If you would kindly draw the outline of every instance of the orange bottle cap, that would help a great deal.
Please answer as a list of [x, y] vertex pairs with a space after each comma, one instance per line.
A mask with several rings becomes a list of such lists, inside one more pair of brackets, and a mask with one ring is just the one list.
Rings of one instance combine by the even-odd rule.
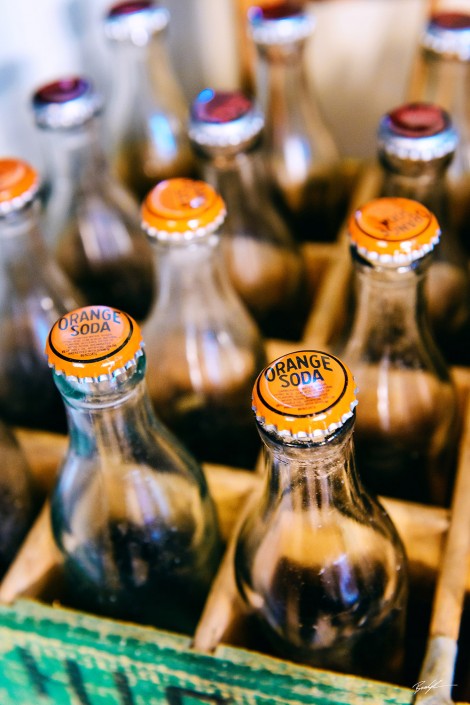
[[252, 406], [258, 422], [264, 429], [284, 438], [300, 441], [322, 441], [340, 428], [353, 414], [354, 409], [357, 404], [355, 383], [351, 372], [341, 360], [327, 353], [316, 350], [303, 350], [284, 355], [272, 362], [259, 374], [253, 389]]
[[28, 163], [15, 158], [0, 159], [0, 214], [5, 214], [21, 208], [28, 202], [32, 200], [38, 190], [39, 184], [38, 174]]
[[224, 221], [226, 213], [225, 203], [219, 194], [206, 182], [182, 178], [175, 178], [163, 181], [153, 188], [146, 198], [142, 206], [142, 228], [151, 236], [162, 241], [182, 242], [204, 236], [215, 231]]
[[396, 267], [410, 264], [432, 251], [439, 241], [440, 229], [436, 218], [425, 206], [414, 200], [402, 198], [378, 198], [367, 203], [352, 214], [349, 220], [349, 234], [351, 243], [362, 256], [371, 263]]
[[46, 343], [46, 353], [49, 364], [57, 373], [83, 381], [97, 381], [118, 375], [141, 355], [142, 337], [139, 326], [129, 315], [116, 309], [105, 306], [87, 306], [73, 311], [61, 317], [52, 327]]

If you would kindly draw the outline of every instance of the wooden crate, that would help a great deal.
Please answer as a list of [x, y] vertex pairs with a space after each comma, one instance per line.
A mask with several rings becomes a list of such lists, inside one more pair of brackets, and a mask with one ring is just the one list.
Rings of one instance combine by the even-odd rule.
[[[201, 702], [232, 703], [411, 703], [415, 695], [412, 687], [384, 684], [289, 663], [255, 650], [259, 647], [251, 641], [250, 621], [236, 593], [232, 565], [234, 540], [239, 522], [260, 486], [260, 475], [232, 468], [205, 465], [205, 472], [217, 506], [227, 550], [193, 638], [87, 615], [60, 607], [61, 558], [52, 540], [47, 502], [0, 587], [0, 664], [0, 704], [60, 703], [137, 705], [167, 702], [173, 705]], [[402, 537], [410, 563], [412, 610], [420, 612], [419, 623], [413, 623], [414, 614], [410, 614], [410, 629], [417, 632], [407, 646], [406, 658], [412, 660], [417, 673], [425, 648], [434, 585], [440, 569], [444, 544], [450, 520], [450, 510], [382, 498]], [[314, 304], [301, 341], [295, 343], [278, 340], [267, 341], [270, 360], [288, 351], [307, 346], [326, 349], [340, 319], [352, 265], [344, 229], [334, 245], [304, 245]], [[17, 429], [17, 435], [45, 497], [49, 493], [67, 442], [66, 437]], [[453, 373], [459, 392], [466, 423], [461, 441], [460, 463], [470, 463], [470, 415], [467, 411], [470, 394], [470, 370], [454, 368]], [[376, 195], [379, 176], [377, 170], [368, 166], [361, 175], [351, 202], [352, 209]], [[470, 660], [469, 635], [465, 632], [461, 638], [462, 658]], [[470, 597], [470, 572], [465, 587]]]

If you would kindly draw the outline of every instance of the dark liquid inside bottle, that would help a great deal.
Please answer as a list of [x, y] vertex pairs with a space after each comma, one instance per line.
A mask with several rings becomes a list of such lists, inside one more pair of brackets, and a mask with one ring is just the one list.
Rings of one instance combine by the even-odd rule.
[[273, 199], [289, 226], [295, 240], [299, 242], [335, 242], [347, 211], [348, 199], [345, 179], [339, 170], [321, 178], [315, 178], [298, 187], [287, 187], [282, 191], [277, 187], [273, 193]]
[[139, 321], [144, 320], [149, 312], [154, 298], [154, 274], [153, 257], [143, 232], [129, 230], [127, 225], [105, 208], [99, 208], [99, 202], [97, 207], [86, 208], [86, 212], [69, 226], [62, 235], [57, 254], [58, 261], [70, 279], [83, 294], [89, 304], [107, 305], [124, 311]]
[[217, 567], [219, 557], [211, 545], [205, 545], [206, 551], [195, 552], [193, 544], [194, 532], [189, 529], [176, 531], [155, 520], [142, 526], [123, 520], [109, 523], [104, 533], [78, 547], [74, 554], [68, 556], [64, 565], [65, 581], [64, 602], [76, 608], [114, 618], [141, 623], [189, 634], [194, 631]]
[[193, 178], [197, 176], [195, 167], [188, 147], [179, 155], [176, 147], [165, 157], [152, 148], [151, 141], [138, 137], [132, 138], [128, 137], [116, 151], [114, 162], [114, 168], [119, 179], [135, 196], [139, 201], [143, 200], [157, 183], [165, 179], [184, 177]]
[[67, 425], [64, 404], [52, 378], [51, 372], [47, 365], [45, 358], [37, 348], [38, 342], [31, 339], [31, 331], [27, 328], [22, 335], [20, 326], [18, 326], [16, 334], [19, 338], [10, 349], [2, 353], [3, 367], [0, 377], [1, 388], [0, 401], [0, 417], [9, 425], [43, 430], [52, 432], [67, 433]]
[[405, 619], [405, 610], [392, 607], [381, 606], [387, 581], [383, 567], [379, 563], [367, 562], [362, 566], [339, 562], [322, 569], [306, 567], [284, 557], [279, 560], [268, 590], [268, 605], [274, 627], [270, 626], [266, 619], [258, 619], [257, 629], [262, 639], [274, 653], [286, 658], [320, 668], [379, 679], [397, 681], [400, 677], [403, 658], [402, 642]]
[[4, 575], [13, 560], [35, 517], [39, 507], [39, 500], [27, 467], [19, 451], [8, 437], [6, 430], [0, 426], [0, 453], [1, 457], [0, 476], [0, 579]]

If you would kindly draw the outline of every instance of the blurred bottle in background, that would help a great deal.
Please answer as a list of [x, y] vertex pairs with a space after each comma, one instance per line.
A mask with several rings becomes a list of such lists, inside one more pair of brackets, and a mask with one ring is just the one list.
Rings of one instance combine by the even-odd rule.
[[268, 337], [300, 339], [303, 325], [310, 307], [308, 296], [306, 272], [300, 249], [293, 239], [285, 222], [271, 201], [262, 158], [259, 150], [264, 121], [262, 113], [248, 97], [237, 91], [216, 91], [206, 88], [193, 100], [188, 134], [200, 162], [202, 175], [221, 195], [227, 207], [227, 215], [223, 226], [221, 242], [228, 273], [237, 291], [257, 322], [263, 334]]
[[0, 417], [11, 425], [65, 432], [66, 428], [65, 414], [59, 395], [52, 382], [43, 351], [50, 326], [62, 314], [79, 303], [78, 297], [48, 251], [40, 227], [40, 204], [38, 196], [39, 178], [37, 172], [25, 161], [14, 159], [0, 159], [0, 371]]
[[334, 241], [346, 210], [347, 200], [345, 179], [341, 171], [339, 154], [331, 134], [322, 117], [316, 97], [309, 91], [304, 54], [305, 45], [313, 34], [315, 23], [313, 16], [300, 2], [279, 2], [265, 7], [251, 7], [248, 12], [249, 33], [255, 43], [260, 66], [257, 72], [257, 92], [264, 111], [266, 123], [263, 142], [268, 171], [273, 188], [273, 197], [285, 215], [295, 238], [300, 241]]
[[470, 288], [469, 273], [466, 255], [452, 224], [446, 174], [458, 145], [458, 136], [448, 113], [435, 104], [423, 103], [408, 103], [388, 112], [380, 121], [378, 132], [378, 157], [383, 169], [383, 180], [380, 195], [384, 196], [409, 198], [422, 203], [436, 216], [442, 232], [427, 275], [425, 295], [433, 328], [439, 347], [449, 364], [468, 364], [470, 360]]
[[218, 231], [225, 217], [225, 205], [219, 194], [207, 183], [188, 179], [171, 179], [158, 184], [146, 198], [142, 210], [143, 226], [153, 244], [158, 271], [159, 288], [155, 304], [143, 328], [148, 360], [148, 382], [150, 395], [157, 414], [200, 460], [249, 469], [254, 469], [260, 446], [258, 435], [253, 427], [250, 406], [251, 389], [256, 375], [265, 362], [265, 350], [260, 332], [232, 285], [222, 257]]
[[420, 45], [421, 49], [417, 64], [416, 74], [410, 91], [412, 100], [430, 102], [438, 105], [449, 113], [459, 136], [459, 142], [456, 149], [454, 158], [448, 172], [451, 200], [450, 212], [452, 223], [467, 253], [470, 252], [470, 14], [457, 11], [436, 12], [428, 20], [422, 35]]
[[69, 312], [55, 323], [48, 338], [47, 356], [67, 411], [70, 442], [51, 501], [51, 514], [54, 537], [64, 556], [65, 598], [68, 604], [97, 613], [189, 633], [194, 630], [220, 559], [222, 549], [216, 512], [201, 468], [154, 415], [145, 384], [145, 360], [140, 329], [134, 320], [125, 313], [105, 306], [92, 306]]
[[419, 202], [404, 198], [383, 197], [368, 202], [349, 217], [349, 233], [355, 280], [354, 310], [350, 326], [341, 345], [334, 350], [353, 371], [359, 389], [358, 398], [361, 405], [358, 411], [355, 436], [356, 455], [364, 486], [378, 494], [421, 503], [447, 505], [450, 500], [455, 469], [457, 444], [460, 428], [457, 393], [448, 368], [433, 336], [425, 300], [426, 279], [440, 232], [436, 217]]
[[154, 294], [154, 270], [150, 248], [140, 229], [138, 206], [132, 195], [111, 176], [101, 145], [100, 132], [101, 97], [95, 90], [90, 81], [82, 77], [69, 77], [38, 88], [34, 94], [32, 104], [36, 124], [41, 133], [45, 155], [48, 162], [48, 183], [44, 221], [44, 229], [50, 246], [63, 270], [81, 293], [85, 302], [106, 304], [125, 309], [138, 320], [144, 320], [151, 306]]
[[194, 164], [186, 130], [187, 116], [187, 105], [171, 64], [165, 41], [165, 32], [171, 18], [167, 9], [149, 0], [130, 0], [113, 5], [107, 13], [104, 26], [105, 33], [114, 51], [112, 66], [113, 82], [109, 103], [109, 128], [108, 147], [113, 171], [140, 201], [157, 182], [167, 178], [193, 175]]

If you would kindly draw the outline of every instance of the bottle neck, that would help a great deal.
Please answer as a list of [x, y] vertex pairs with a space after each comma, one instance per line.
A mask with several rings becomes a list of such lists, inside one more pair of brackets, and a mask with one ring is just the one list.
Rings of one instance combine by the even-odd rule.
[[42, 235], [38, 223], [40, 209], [39, 200], [35, 200], [23, 208], [5, 217], [0, 218], [0, 238], [1, 242], [0, 253], [0, 261], [7, 271], [21, 273], [31, 269], [32, 262], [36, 264], [45, 257], [45, 247]]
[[283, 46], [258, 47], [258, 52], [260, 59], [260, 87], [266, 86], [266, 94], [263, 99], [265, 106], [266, 128], [267, 132], [271, 123], [271, 116], [276, 116], [276, 123], [283, 123], [289, 120], [293, 106], [297, 106], [294, 112], [297, 116], [308, 110], [310, 101], [304, 57], [305, 53], [305, 41], [300, 41], [295, 43]]
[[97, 454], [108, 459], [111, 455], [125, 461], [132, 448], [141, 443], [145, 443], [149, 430], [154, 424], [154, 416], [148, 396], [144, 378], [145, 368], [145, 358], [141, 355], [136, 367], [132, 367], [130, 372], [125, 372], [114, 380], [95, 383], [72, 382], [60, 375], [54, 374], [55, 381], [64, 400], [67, 414], [71, 451], [81, 455]]
[[361, 349], [366, 345], [372, 356], [378, 359], [384, 354], [393, 356], [393, 351], [401, 348], [401, 355], [405, 354], [404, 346], [413, 346], [422, 341], [433, 347], [428, 319], [425, 296], [425, 285], [428, 262], [424, 260], [412, 267], [405, 267], [397, 269], [374, 268], [353, 254], [355, 282], [355, 301], [351, 332], [349, 336], [345, 356], [351, 357], [355, 348]]
[[56, 188], [63, 187], [65, 183], [74, 187], [85, 186], [89, 189], [91, 182], [95, 188], [103, 180], [104, 158], [101, 147], [100, 130], [100, 122], [95, 118], [83, 125], [74, 129], [66, 130], [44, 130], [44, 137], [45, 153], [48, 164], [49, 178], [54, 184]]
[[265, 497], [268, 506], [278, 506], [280, 502], [294, 511], [304, 512], [309, 510], [323, 512], [332, 506], [346, 506], [359, 503], [363, 491], [356, 472], [353, 447], [353, 435], [354, 419], [352, 419], [333, 436], [323, 443], [290, 445], [275, 440], [260, 428], [260, 434], [264, 444], [264, 458], [267, 470], [267, 481]]

